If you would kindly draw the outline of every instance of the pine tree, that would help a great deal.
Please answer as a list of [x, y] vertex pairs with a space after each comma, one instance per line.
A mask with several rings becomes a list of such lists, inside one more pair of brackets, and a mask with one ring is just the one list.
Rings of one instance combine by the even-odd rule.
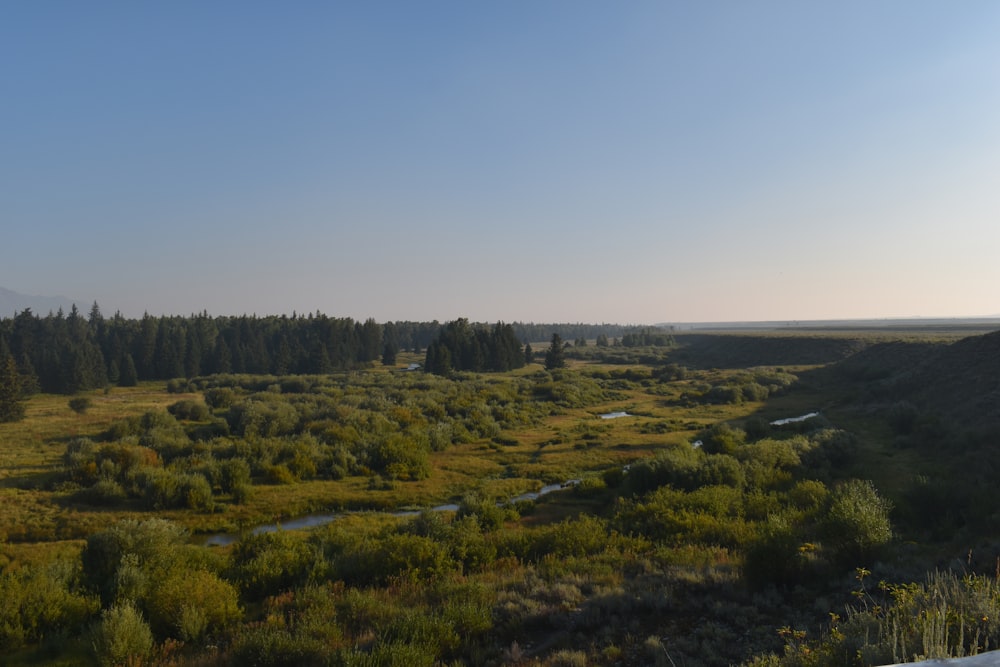
[[138, 376], [135, 364], [131, 354], [126, 353], [125, 357], [120, 369], [119, 385], [124, 387], [131, 386], [136, 386], [138, 383]]
[[0, 423], [18, 421], [24, 417], [25, 411], [21, 389], [21, 378], [14, 360], [12, 356], [6, 355], [0, 363]]
[[524, 355], [525, 365], [530, 364], [534, 362], [534, 353], [530, 343], [526, 343], [524, 347]]
[[557, 333], [553, 333], [549, 349], [546, 353], [545, 360], [545, 366], [547, 370], [565, 367], [564, 345], [561, 336]]
[[382, 364], [386, 366], [394, 366], [397, 360], [398, 346], [395, 342], [390, 340], [385, 343], [382, 356]]

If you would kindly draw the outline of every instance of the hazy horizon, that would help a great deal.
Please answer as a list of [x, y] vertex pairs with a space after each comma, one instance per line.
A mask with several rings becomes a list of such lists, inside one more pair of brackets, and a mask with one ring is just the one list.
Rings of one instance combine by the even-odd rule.
[[995, 185], [1000, 171], [1000, 5], [982, 0], [958, 4], [891, 0], [814, 5], [789, 1], [615, 4], [579, 2], [469, 4], [454, 2], [272, 5], [258, 2], [139, 4], [24, 3], [0, 8], [2, 160], [0, 285], [18, 293], [97, 300], [106, 314], [271, 314], [316, 312], [359, 319], [654, 323], [994, 317], [998, 311], [1000, 204]]
[[[540, 324], [579, 324], [637, 326], [678, 326], [682, 328], [704, 328], [750, 326], [805, 327], [839, 323], [902, 323], [969, 322], [986, 321], [1000, 323], [1000, 313], [977, 316], [961, 317], [914, 316], [859, 318], [809, 319], [803, 320], [731, 320], [685, 321], [667, 320], [622, 322], [605, 320], [571, 321], [527, 320], [505, 320], [509, 323]], [[65, 315], [75, 305], [80, 313], [87, 317], [95, 300], [72, 299], [63, 295], [28, 295], [17, 293], [0, 285], [0, 319], [11, 317], [28, 308], [36, 315], [43, 317], [62, 309]], [[345, 315], [315, 309], [299, 311], [263, 312], [208, 312], [209, 317], [251, 316], [262, 317], [289, 315], [308, 316], [319, 312], [330, 317], [349, 317]], [[186, 316], [199, 315], [202, 311], [183, 313], [153, 313], [146, 311], [140, 314], [121, 313], [124, 317], [137, 319], [148, 314], [155, 317], [164, 316]], [[97, 302], [103, 316], [113, 317], [118, 309], [108, 309]], [[471, 318], [472, 322], [489, 323], [497, 322], [497, 318]], [[437, 318], [419, 318], [408, 321], [429, 322]], [[379, 321], [383, 323], [403, 319], [390, 317]], [[466, 315], [460, 315], [439, 322], [443, 323]]]

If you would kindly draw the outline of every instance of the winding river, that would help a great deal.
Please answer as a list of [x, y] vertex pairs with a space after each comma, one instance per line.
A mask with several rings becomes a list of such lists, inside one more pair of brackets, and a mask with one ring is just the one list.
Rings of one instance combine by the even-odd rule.
[[[356, 514], [361, 512], [326, 512], [306, 515], [278, 522], [261, 525], [251, 530], [251, 534], [274, 532], [281, 530], [294, 530], [318, 527], [332, 522], [349, 514]], [[523, 501], [534, 500], [550, 493], [576, 485], [581, 480], [573, 479], [562, 483], [545, 485], [535, 492], [529, 492], [510, 498], [505, 504], [512, 504]], [[203, 546], [227, 546], [236, 542], [241, 538], [242, 533], [234, 532], [226, 532], [193, 537], [192, 541]], [[459, 505], [451, 503], [431, 507], [430, 511], [437, 512], [458, 511]], [[419, 515], [423, 510], [398, 510], [387, 513], [393, 516], [406, 517]]]

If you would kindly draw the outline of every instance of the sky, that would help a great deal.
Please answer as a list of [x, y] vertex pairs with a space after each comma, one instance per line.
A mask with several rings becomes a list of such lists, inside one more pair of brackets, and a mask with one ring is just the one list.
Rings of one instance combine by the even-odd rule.
[[314, 312], [359, 319], [649, 323], [904, 317], [974, 317], [1000, 314], [1000, 2], [975, 0], [724, 1], [564, 0], [319, 2], [43, 0], [0, 4], [0, 286], [26, 294], [63, 295], [132, 317], [163, 314], [261, 315]]

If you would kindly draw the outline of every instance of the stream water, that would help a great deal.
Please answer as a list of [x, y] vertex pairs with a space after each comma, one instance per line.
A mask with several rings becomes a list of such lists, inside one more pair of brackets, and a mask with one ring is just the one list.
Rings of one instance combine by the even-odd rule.
[[814, 417], [819, 416], [819, 412], [811, 412], [801, 416], [776, 420], [769, 423], [773, 426], [778, 426], [805, 421]]
[[[294, 530], [312, 528], [324, 525], [346, 516], [349, 512], [326, 512], [306, 515], [255, 527], [250, 532], [254, 534], [273, 532], [281, 530]], [[562, 489], [574, 486], [579, 482], [578, 478], [558, 484], [551, 484], [543, 486], [538, 491], [525, 493], [511, 498], [504, 504], [512, 504], [523, 501], [534, 500], [540, 497]], [[192, 541], [204, 546], [227, 546], [239, 540], [242, 533], [226, 532], [200, 536], [195, 536]], [[393, 516], [401, 517], [418, 516], [423, 510], [407, 509], [387, 512]], [[458, 504], [444, 504], [429, 508], [432, 512], [456, 511], [460, 508]]]

